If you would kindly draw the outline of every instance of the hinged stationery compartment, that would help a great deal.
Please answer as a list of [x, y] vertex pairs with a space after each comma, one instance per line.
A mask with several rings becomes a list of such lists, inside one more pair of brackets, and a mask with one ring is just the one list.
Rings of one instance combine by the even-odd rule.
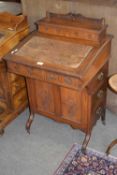
[[48, 34], [59, 36], [63, 36], [69, 38], [74, 38], [80, 40], [86, 40], [84, 41], [91, 45], [95, 45], [97, 46], [101, 45], [104, 41], [106, 34], [107, 24], [106, 26], [104, 18], [100, 19], [89, 18], [84, 16], [80, 14], [71, 14], [73, 13], [63, 14], [47, 13], [46, 17], [42, 19], [37, 22], [39, 32], [43, 33]]

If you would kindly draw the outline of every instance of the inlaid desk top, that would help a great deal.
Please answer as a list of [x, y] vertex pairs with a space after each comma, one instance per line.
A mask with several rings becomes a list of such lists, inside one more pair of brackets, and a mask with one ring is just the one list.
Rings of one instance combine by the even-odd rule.
[[88, 55], [93, 48], [92, 46], [89, 46], [82, 44], [67, 42], [53, 39], [41, 37], [39, 36], [34, 36], [26, 42], [18, 51], [15, 55], [26, 57], [29, 57], [34, 60], [37, 65], [41, 65], [48, 64], [55, 66], [54, 65], [58, 66], [56, 65], [64, 66], [70, 68], [78, 68], [81, 63], [86, 59]]

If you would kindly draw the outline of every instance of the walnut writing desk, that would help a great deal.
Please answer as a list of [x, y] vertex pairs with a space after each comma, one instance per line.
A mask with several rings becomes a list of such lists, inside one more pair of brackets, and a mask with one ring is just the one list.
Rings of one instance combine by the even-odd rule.
[[105, 117], [106, 91], [107, 82], [108, 62], [110, 53], [111, 43], [111, 36], [106, 36], [104, 41], [101, 45], [96, 47], [91, 45], [87, 45], [80, 43], [75, 39], [70, 39], [63, 37], [50, 35], [39, 32], [35, 32], [28, 36], [24, 41], [20, 43], [16, 49], [7, 55], [5, 59], [7, 63], [8, 71], [13, 72], [17, 74], [25, 76], [26, 78], [28, 92], [30, 111], [30, 116], [27, 122], [26, 127], [27, 131], [30, 132], [30, 126], [33, 120], [35, 112], [41, 114], [57, 121], [69, 124], [73, 128], [78, 128], [83, 131], [86, 135], [81, 148], [85, 149], [87, 145], [90, 138], [92, 129], [98, 119], [101, 117], [104, 123]]

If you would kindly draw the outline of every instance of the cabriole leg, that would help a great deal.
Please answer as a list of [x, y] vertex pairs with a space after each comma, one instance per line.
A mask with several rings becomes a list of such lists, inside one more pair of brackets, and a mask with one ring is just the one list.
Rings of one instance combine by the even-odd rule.
[[115, 141], [114, 139], [108, 147], [106, 151], [106, 154], [109, 155], [110, 154], [110, 150], [113, 149], [111, 148], [117, 144], [117, 139], [115, 139]]
[[86, 153], [86, 148], [89, 142], [91, 135], [91, 133], [86, 133], [84, 140], [82, 144], [82, 148], [81, 149], [82, 153]]
[[34, 119], [34, 113], [31, 113], [26, 123], [26, 130], [30, 135], [30, 128], [32, 123]]

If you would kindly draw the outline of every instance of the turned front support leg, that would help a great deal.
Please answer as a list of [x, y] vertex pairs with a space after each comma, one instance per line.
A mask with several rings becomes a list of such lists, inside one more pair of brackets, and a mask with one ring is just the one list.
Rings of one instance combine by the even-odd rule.
[[34, 113], [31, 112], [29, 117], [26, 123], [26, 130], [30, 135], [30, 131], [31, 125], [34, 119]]
[[27, 132], [30, 134], [30, 130], [32, 123], [34, 119], [35, 109], [35, 101], [33, 97], [32, 90], [33, 86], [32, 79], [30, 78], [26, 78], [26, 83], [28, 92], [27, 90], [27, 93], [28, 97], [29, 107], [30, 115], [26, 123], [26, 126], [25, 127]]
[[113, 149], [111, 148], [117, 144], [117, 139], [115, 139], [115, 141], [114, 139], [108, 147], [106, 151], [106, 154], [109, 155], [110, 154], [110, 150]]
[[86, 148], [89, 142], [91, 135], [91, 133], [86, 133], [85, 136], [84, 141], [83, 141], [81, 150], [84, 154], [86, 152]]

